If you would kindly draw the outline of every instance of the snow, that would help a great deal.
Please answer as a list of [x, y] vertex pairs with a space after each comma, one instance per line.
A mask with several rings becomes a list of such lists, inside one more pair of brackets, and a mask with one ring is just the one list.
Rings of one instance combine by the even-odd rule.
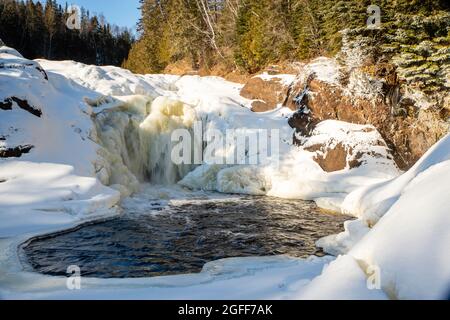
[[91, 89], [106, 96], [120, 96], [137, 95], [158, 96], [161, 92], [160, 87], [165, 90], [171, 85], [169, 83], [179, 77], [175, 76], [154, 77], [150, 76], [134, 75], [130, 71], [115, 67], [103, 67], [91, 66], [72, 61], [60, 61], [36, 60], [45, 70], [65, 76], [83, 87]]
[[382, 290], [391, 298], [398, 299], [444, 299], [450, 288], [450, 260], [447, 253], [450, 247], [450, 227], [448, 190], [450, 189], [450, 156], [449, 149], [450, 135], [446, 135], [440, 142], [430, 149], [418, 163], [406, 173], [396, 179], [357, 190], [346, 198], [344, 207], [357, 209], [353, 213], [360, 216], [360, 219], [346, 225], [346, 232], [320, 240], [318, 245], [324, 247], [326, 251], [336, 254], [342, 253], [352, 257], [365, 267], [376, 266], [381, 270], [380, 278]]
[[444, 299], [450, 288], [450, 258], [448, 254], [450, 246], [450, 235], [449, 228], [450, 224], [448, 192], [450, 188], [450, 160], [435, 165], [417, 176], [404, 189], [399, 199], [365, 238], [355, 246], [349, 254], [368, 265], [378, 265], [381, 270], [381, 283], [384, 290], [392, 297], [399, 299]]
[[447, 135], [427, 152], [408, 172], [397, 178], [386, 181], [379, 184], [372, 185], [355, 191], [347, 197], [343, 204], [343, 212], [351, 214], [362, 218], [372, 224], [375, 224], [390, 208], [396, 202], [397, 202], [403, 191], [417, 175], [425, 171], [431, 167], [439, 163], [450, 159], [450, 135]]
[[330, 265], [326, 266], [322, 274], [314, 279], [296, 298], [300, 300], [387, 300], [388, 298], [383, 291], [377, 290], [370, 290], [367, 285], [367, 278], [355, 259], [350, 256], [341, 256], [334, 260]]
[[[234, 300], [241, 300], [256, 299], [260, 300], [283, 299], [292, 299], [292, 294], [302, 290], [310, 283], [313, 278], [319, 275], [325, 265], [331, 261], [330, 257], [325, 258], [295, 259], [281, 256], [277, 257], [245, 258], [218, 260], [205, 265], [202, 272], [198, 274], [140, 279], [104, 279], [82, 278], [81, 283], [81, 290], [67, 290], [65, 277], [46, 277], [27, 272], [16, 273], [6, 278], [0, 274], [0, 283], [8, 282], [10, 291], [0, 289], [0, 296], [6, 299], [95, 299], [172, 300], [186, 299], [193, 300], [221, 300], [225, 299]], [[25, 289], [19, 284], [27, 283]], [[243, 283], [251, 283], [251, 285], [242, 286]]]
[[262, 73], [256, 76], [256, 77], [268, 82], [275, 81], [280, 83], [285, 86], [288, 86], [292, 84], [296, 77], [295, 75], [289, 74], [280, 74], [272, 75], [267, 72]]
[[331, 84], [338, 85], [340, 81], [341, 77], [340, 68], [338, 62], [334, 59], [329, 58], [325, 57], [320, 57], [315, 59], [305, 66], [305, 72], [302, 72], [306, 75], [306, 79], [310, 74], [314, 74], [316, 79]]
[[[345, 226], [346, 231], [338, 235], [333, 235], [321, 240], [318, 244], [321, 247], [327, 252], [333, 254], [344, 254], [349, 252], [355, 244], [375, 226], [383, 216], [387, 214], [395, 204], [397, 204], [405, 191], [419, 175], [423, 174], [433, 167], [450, 159], [449, 147], [450, 135], [447, 135], [427, 152], [409, 171], [396, 178], [358, 188], [346, 196], [341, 205], [341, 212], [358, 217], [359, 220]], [[439, 188], [437, 192], [445, 193], [445, 183], [439, 183]], [[423, 192], [429, 192], [427, 189]], [[419, 201], [413, 201], [415, 204]]]
[[75, 85], [61, 76], [50, 73], [47, 81], [38, 63], [24, 59], [14, 50], [2, 46], [0, 53], [0, 60], [7, 68], [0, 69], [0, 102], [12, 96], [28, 100], [28, 103], [42, 111], [42, 116], [38, 117], [14, 105], [12, 110], [1, 110], [0, 125], [0, 136], [7, 138], [2, 147], [13, 147], [24, 144], [35, 146], [29, 154], [25, 154], [19, 159], [0, 159], [0, 180], [5, 181], [0, 184], [0, 208], [2, 223], [0, 227], [0, 237], [9, 237], [41, 229], [48, 225], [78, 221], [94, 216], [99, 212], [114, 207], [120, 199], [118, 192], [104, 186], [93, 177], [94, 169], [92, 164], [96, 159], [97, 145], [90, 140], [89, 135], [92, 125], [89, 115], [91, 108], [83, 102], [83, 95], [93, 98], [99, 94]]
[[[379, 145], [379, 141], [383, 141], [380, 135], [373, 126], [356, 125], [332, 120], [327, 120], [318, 125], [311, 137], [305, 139], [304, 148], [298, 148], [282, 142], [280, 149], [280, 163], [271, 163], [255, 167], [239, 165], [232, 168], [228, 165], [218, 166], [203, 165], [191, 172], [179, 183], [184, 186], [194, 189], [200, 189], [231, 193], [240, 193], [258, 195], [266, 195], [283, 198], [310, 200], [329, 198], [333, 198], [342, 193], [346, 195], [359, 187], [395, 177], [400, 173], [393, 160], [388, 158], [388, 151], [386, 145]], [[324, 172], [320, 166], [313, 160], [313, 153], [304, 150], [305, 148], [317, 145], [321, 145], [331, 148], [335, 147], [338, 143], [342, 143], [352, 149], [354, 155], [360, 153], [364, 154], [361, 160], [364, 165], [351, 171], [348, 167], [344, 170], [332, 173]], [[289, 137], [290, 129], [285, 127], [286, 131], [282, 133], [282, 137]], [[366, 156], [369, 154], [378, 154], [378, 157]], [[237, 125], [242, 126], [238, 121]]]
[[[9, 67], [0, 69], [0, 101], [15, 95], [42, 110], [42, 117], [37, 117], [13, 104], [12, 110], [0, 110], [0, 144], [0, 148], [29, 144], [35, 147], [20, 158], [0, 159], [0, 297], [8, 299], [123, 299], [380, 299], [442, 299], [450, 286], [450, 261], [446, 253], [450, 247], [449, 216], [450, 135], [442, 139], [409, 171], [402, 175], [389, 155], [386, 146], [379, 143], [381, 136], [374, 128], [335, 121], [325, 121], [318, 125], [310, 138], [302, 138], [305, 145], [301, 148], [292, 145], [293, 130], [287, 125], [287, 119], [293, 112], [283, 107], [260, 115], [250, 111], [251, 101], [239, 96], [242, 86], [217, 77], [150, 75], [136, 75], [117, 67], [94, 67], [71, 61], [26, 60], [14, 49], [0, 47], [0, 63]], [[322, 239], [317, 244], [337, 257], [295, 259], [287, 257], [228, 259], [207, 264], [201, 274], [145, 279], [82, 279], [82, 291], [66, 290], [66, 278], [44, 276], [24, 269], [19, 259], [17, 248], [32, 237], [77, 226], [81, 223], [117, 216], [121, 209], [146, 208], [149, 197], [168, 201], [183, 200], [188, 192], [195, 198], [205, 190], [311, 200], [326, 210], [353, 215], [358, 219], [345, 223], [345, 232]], [[206, 130], [217, 130], [223, 133], [231, 129], [256, 131], [262, 128], [280, 130], [280, 158], [261, 165], [227, 165], [175, 166], [168, 158], [169, 132], [177, 127], [192, 130], [194, 120], [201, 120]], [[376, 153], [378, 157], [364, 156], [360, 168], [327, 173], [313, 160], [314, 153], [305, 150], [308, 146], [321, 145], [333, 148], [339, 143], [349, 146], [357, 153]], [[315, 73], [317, 79], [338, 85], [340, 76], [336, 60], [320, 57], [305, 66], [306, 74]], [[381, 290], [368, 290], [367, 282], [373, 265], [380, 269]], [[148, 177], [166, 185], [148, 189], [142, 183]], [[141, 190], [139, 202], [129, 202], [128, 195]], [[179, 186], [168, 186], [180, 179]], [[291, 76], [282, 79], [288, 83]]]

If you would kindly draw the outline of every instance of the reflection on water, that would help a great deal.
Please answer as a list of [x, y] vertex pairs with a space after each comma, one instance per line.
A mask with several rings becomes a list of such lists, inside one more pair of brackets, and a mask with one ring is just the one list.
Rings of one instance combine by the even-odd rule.
[[24, 248], [28, 262], [36, 271], [51, 275], [66, 275], [67, 266], [76, 265], [81, 267], [82, 275], [103, 278], [146, 277], [200, 272], [205, 263], [223, 258], [236, 257], [263, 256], [286, 254], [296, 257], [307, 257], [314, 254], [320, 254], [315, 247], [315, 241], [322, 237], [343, 231], [343, 223], [350, 217], [325, 214], [310, 202], [254, 197], [244, 197], [225, 200], [192, 200], [142, 214], [130, 212], [117, 219], [83, 227], [64, 234], [33, 241]]

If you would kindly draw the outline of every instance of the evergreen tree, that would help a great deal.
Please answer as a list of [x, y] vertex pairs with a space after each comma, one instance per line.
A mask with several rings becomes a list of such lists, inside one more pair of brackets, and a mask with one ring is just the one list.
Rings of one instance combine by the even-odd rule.
[[40, 1], [28, 0], [24, 1], [10, 0], [0, 0], [0, 36], [6, 45], [17, 49], [26, 57], [32, 59], [38, 58], [57, 59], [71, 59], [86, 63], [107, 65], [105, 64], [121, 65], [127, 56], [134, 40], [132, 34], [129, 30], [115, 28], [107, 23], [105, 17], [90, 17], [87, 11], [82, 8], [82, 30], [72, 30], [66, 27], [66, 23], [69, 16], [67, 9], [68, 5], [62, 6], [57, 4], [55, 0], [47, 0], [44, 6]]
[[286, 57], [286, 49], [289, 45], [288, 31], [284, 22], [284, 17], [282, 10], [284, 1], [280, 0], [248, 0], [241, 5], [238, 14], [236, 32], [236, 45], [235, 56], [237, 64], [241, 66], [251, 73], [258, 71], [270, 61], [275, 61]]

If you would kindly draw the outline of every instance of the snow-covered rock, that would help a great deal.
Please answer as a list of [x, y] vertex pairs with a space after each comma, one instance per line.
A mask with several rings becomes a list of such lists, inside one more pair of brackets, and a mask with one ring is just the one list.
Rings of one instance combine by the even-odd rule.
[[[318, 245], [324, 247], [326, 251], [335, 254], [346, 254], [356, 260], [363, 270], [369, 275], [375, 270], [380, 287], [391, 299], [446, 299], [450, 288], [450, 261], [447, 253], [450, 247], [450, 220], [449, 213], [450, 201], [448, 195], [450, 188], [450, 136], [448, 135], [437, 144], [410, 170], [396, 179], [357, 190], [348, 196], [344, 203], [344, 209], [352, 208], [353, 213], [359, 214], [360, 219], [346, 224], [346, 231], [339, 235], [326, 238], [319, 241]], [[329, 281], [340, 280], [339, 274], [331, 274]], [[338, 260], [334, 264], [343, 264]]]
[[292, 83], [295, 79], [294, 75], [281, 74], [279, 75], [270, 75], [266, 72], [250, 79], [245, 85], [240, 92], [241, 96], [248, 99], [253, 100], [251, 109], [255, 112], [265, 112], [276, 109], [279, 105], [283, 104], [288, 94], [289, 88]]
[[401, 196], [403, 192], [416, 177], [431, 167], [445, 161], [450, 160], [450, 135], [447, 135], [427, 152], [409, 171], [397, 178], [357, 190], [348, 196], [343, 204], [343, 212], [363, 218], [368, 223], [372, 225], [376, 223], [398, 200]]
[[[450, 159], [431, 167], [415, 177], [403, 190], [398, 200], [365, 238], [357, 244], [349, 254], [366, 266], [378, 266], [381, 271], [380, 275], [381, 287], [390, 297], [398, 299], [445, 299], [450, 289], [450, 258], [448, 254], [450, 246], [450, 223], [448, 191], [450, 187]], [[441, 149], [442, 153], [448, 151]]]

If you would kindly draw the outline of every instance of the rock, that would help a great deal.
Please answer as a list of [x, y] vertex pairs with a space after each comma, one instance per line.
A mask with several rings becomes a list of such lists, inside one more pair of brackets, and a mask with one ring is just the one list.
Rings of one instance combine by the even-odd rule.
[[[405, 170], [409, 168], [433, 145], [448, 131], [449, 127], [442, 119], [442, 110], [437, 111], [417, 108], [414, 100], [404, 97], [399, 85], [395, 85], [395, 78], [392, 74], [392, 70], [386, 67], [373, 71], [388, 78], [391, 85], [385, 83], [383, 95], [363, 96], [351, 91], [346, 87], [325, 82], [311, 77], [306, 81], [294, 83], [286, 101], [287, 106], [292, 109], [298, 105], [297, 99], [307, 87], [306, 94], [301, 103], [309, 109], [310, 113], [307, 117], [303, 115], [294, 114], [289, 121], [290, 125], [296, 129], [299, 134], [308, 135], [315, 124], [328, 119], [338, 120], [358, 124], [371, 124], [378, 130], [387, 144], [391, 148], [398, 166]], [[293, 142], [298, 143], [295, 136]]]
[[245, 84], [240, 93], [242, 97], [252, 100], [257, 100], [252, 103], [252, 110], [255, 112], [266, 112], [275, 109], [279, 104], [283, 104], [288, 94], [289, 89], [289, 85], [284, 81], [282, 77], [272, 76], [265, 74], [265, 75], [253, 77]]
[[265, 102], [260, 100], [256, 100], [252, 102], [251, 112], [252, 111], [262, 113], [260, 112], [265, 112], [275, 109], [269, 105]]
[[8, 99], [10, 98], [6, 99], [2, 102], [0, 100], [0, 109], [5, 110], [5, 111], [8, 110], [12, 110], [12, 103], [13, 105], [12, 99]]
[[35, 146], [29, 145], [22, 145], [24, 146], [19, 146], [11, 148], [0, 148], [0, 158], [18, 158], [25, 154], [29, 153], [34, 147]]
[[42, 115], [42, 111], [37, 107], [30, 105], [28, 101], [26, 99], [22, 99], [15, 97], [9, 97], [11, 98], [7, 98], [2, 102], [0, 102], [0, 109], [5, 110], [12, 110], [13, 102], [17, 104], [18, 107], [32, 114], [37, 117], [41, 117]]
[[[348, 164], [347, 161], [348, 154], [351, 153], [351, 149], [347, 150], [343, 143], [338, 143], [334, 148], [328, 149], [322, 145], [315, 145], [304, 149], [311, 152], [317, 153], [314, 157], [314, 159], [320, 166], [324, 171], [329, 172], [333, 172], [342, 170], [346, 168]], [[357, 162], [352, 162], [352, 168], [358, 167], [361, 163]], [[320, 153], [317, 152], [320, 151]]]
[[[317, 122], [312, 116], [312, 115], [308, 108], [307, 110], [303, 107], [292, 115], [288, 120], [288, 124], [289, 124], [291, 128], [296, 129], [297, 133], [303, 136], [309, 137], [316, 126]], [[295, 137], [294, 135], [294, 144], [298, 144]]]
[[325, 172], [334, 172], [346, 169], [354, 169], [370, 162], [373, 163], [385, 164], [391, 167], [395, 166], [391, 152], [377, 130], [371, 126], [356, 125], [339, 121], [329, 120], [317, 124], [316, 128], [311, 132], [310, 137], [298, 136], [297, 140], [298, 144], [308, 151], [314, 154], [313, 159]]

